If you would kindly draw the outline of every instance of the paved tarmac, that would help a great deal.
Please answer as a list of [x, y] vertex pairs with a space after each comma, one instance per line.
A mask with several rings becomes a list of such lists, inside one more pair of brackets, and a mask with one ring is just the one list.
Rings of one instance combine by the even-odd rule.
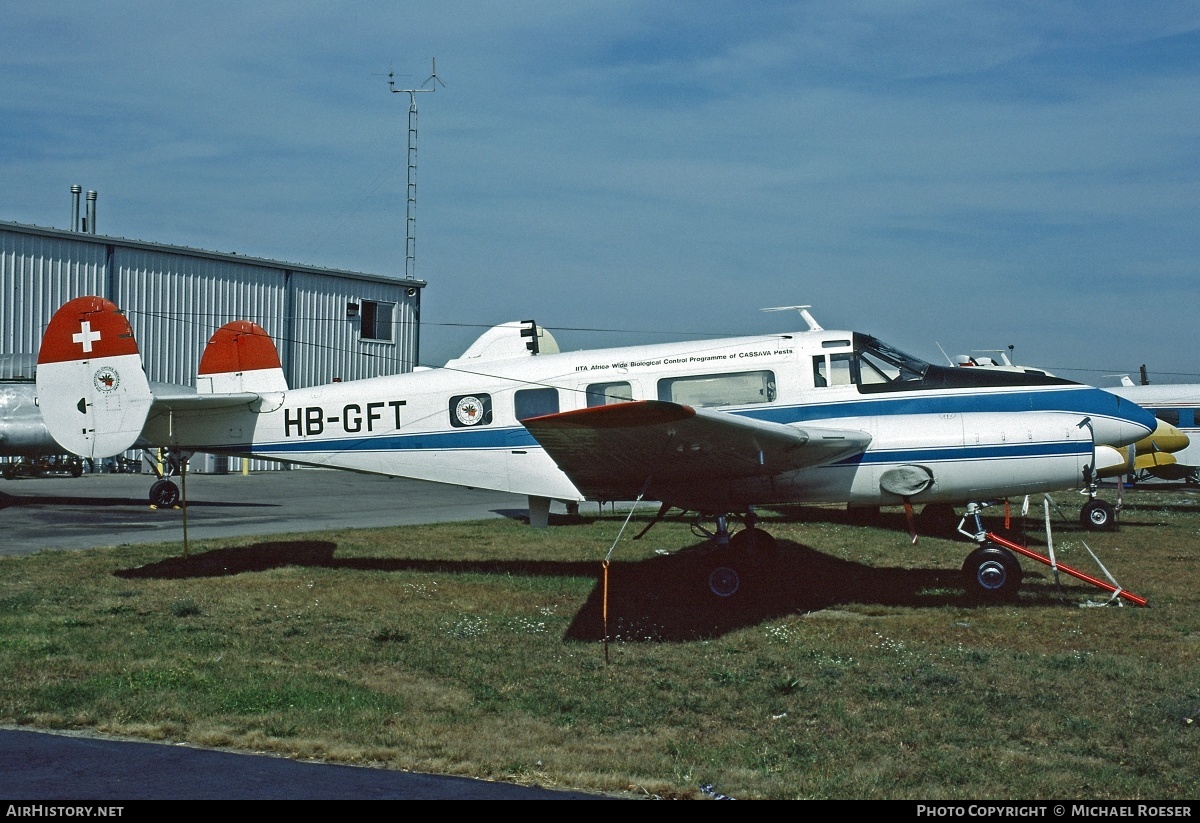
[[610, 799], [602, 796], [496, 782], [361, 767], [304, 762], [278, 757], [203, 749], [186, 746], [14, 729], [0, 727], [0, 802], [5, 809], [22, 800], [42, 804], [54, 801], [102, 801], [109, 806], [140, 800], [585, 800]]
[[[527, 499], [520, 495], [327, 469], [298, 469], [242, 474], [204, 474], [189, 472], [186, 477], [186, 526], [189, 540], [219, 537], [257, 536], [345, 528], [368, 528], [412, 524], [527, 516]], [[156, 477], [151, 474], [86, 474], [78, 478], [61, 475], [0, 480], [0, 554], [25, 554], [44, 549], [84, 549], [93, 547], [184, 540], [184, 508], [156, 509], [149, 504], [148, 492]]]
[[[605, 799], [600, 796], [502, 783], [360, 767], [307, 763], [284, 758], [64, 733], [49, 733], [9, 727], [0, 729], [0, 801], [65, 801], [325, 799]], [[219, 475], [187, 474], [187, 538], [225, 537], [527, 516], [524, 496], [329, 470], [286, 471]], [[183, 540], [185, 509], [152, 509], [147, 497], [153, 474], [96, 474], [73, 478], [62, 476], [0, 480], [0, 554], [23, 555], [42, 550], [82, 550], [101, 546]]]

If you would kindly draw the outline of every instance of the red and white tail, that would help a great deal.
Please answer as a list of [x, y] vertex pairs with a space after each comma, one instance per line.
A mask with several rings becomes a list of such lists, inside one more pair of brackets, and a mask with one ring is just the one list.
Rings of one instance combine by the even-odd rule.
[[288, 386], [275, 345], [265, 330], [250, 321], [233, 321], [224, 325], [214, 333], [207, 343], [198, 368], [197, 389], [198, 394], [221, 394], [243, 392], [286, 392]]
[[89, 296], [71, 300], [56, 311], [46, 329], [39, 352], [36, 380], [39, 406], [45, 425], [58, 443], [72, 453], [88, 458], [101, 458], [116, 455], [132, 447], [141, 434], [153, 399], [131, 327], [123, 312], [113, 303], [101, 297]]

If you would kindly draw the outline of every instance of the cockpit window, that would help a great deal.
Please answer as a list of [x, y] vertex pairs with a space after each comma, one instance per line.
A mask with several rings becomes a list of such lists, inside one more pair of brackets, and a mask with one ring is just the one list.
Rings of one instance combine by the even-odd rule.
[[1069, 384], [1069, 381], [1042, 373], [1012, 372], [1006, 370], [977, 368], [973, 369], [937, 366], [905, 353], [869, 335], [855, 334], [853, 361], [851, 365], [852, 379], [861, 393], [873, 393], [942, 388], [974, 388], [990, 386]]
[[856, 341], [856, 352], [860, 362], [861, 384], [873, 384], [920, 381], [924, 376], [930, 364], [903, 352], [874, 338], [864, 335], [858, 335]]

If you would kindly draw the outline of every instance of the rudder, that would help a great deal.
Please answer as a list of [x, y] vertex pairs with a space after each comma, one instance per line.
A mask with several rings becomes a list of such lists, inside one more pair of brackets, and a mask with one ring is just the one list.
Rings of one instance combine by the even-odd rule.
[[116, 455], [132, 447], [141, 435], [153, 399], [133, 332], [125, 315], [115, 304], [101, 297], [88, 296], [70, 300], [56, 311], [46, 329], [39, 352], [36, 382], [39, 404], [44, 422], [54, 439], [65, 449], [82, 457], [101, 458]]
[[276, 347], [266, 331], [252, 322], [242, 320], [226, 323], [211, 336], [202, 355], [197, 377], [197, 392], [201, 394], [218, 394], [242, 392], [285, 392], [288, 388]]

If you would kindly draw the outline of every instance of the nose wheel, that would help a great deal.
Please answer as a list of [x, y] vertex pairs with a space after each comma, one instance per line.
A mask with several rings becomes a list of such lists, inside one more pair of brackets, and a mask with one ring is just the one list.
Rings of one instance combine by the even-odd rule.
[[968, 593], [977, 600], [988, 602], [1009, 600], [1015, 597], [1021, 585], [1023, 574], [1019, 562], [1010, 551], [992, 544], [985, 544], [971, 553], [965, 560], [962, 568]]
[[1080, 524], [1084, 529], [1092, 531], [1112, 531], [1116, 529], [1117, 515], [1115, 507], [1104, 500], [1093, 498], [1082, 507], [1080, 514]]

